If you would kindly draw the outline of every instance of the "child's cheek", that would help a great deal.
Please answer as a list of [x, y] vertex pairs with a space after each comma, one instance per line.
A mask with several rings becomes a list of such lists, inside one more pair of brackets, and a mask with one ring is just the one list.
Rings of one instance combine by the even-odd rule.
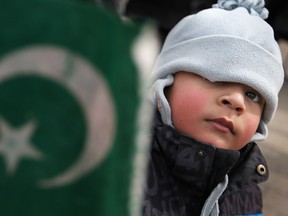
[[255, 115], [249, 115], [245, 116], [244, 122], [244, 127], [243, 127], [245, 131], [244, 131], [243, 135], [246, 140], [250, 141], [253, 136], [257, 130], [258, 126], [259, 128], [260, 117]]
[[[182, 116], [182, 120], [186, 121], [185, 120], [185, 119], [190, 121], [200, 116], [203, 111], [207, 109], [209, 99], [209, 95], [208, 95], [204, 92], [198, 91], [194, 91], [192, 92], [188, 92], [185, 96], [181, 98], [181, 100], [179, 108], [179, 112]], [[190, 124], [192, 123], [194, 122], [190, 122]]]
[[209, 96], [205, 91], [196, 91], [192, 93], [190, 93], [189, 97], [186, 98], [186, 104], [188, 104], [192, 107], [194, 107], [194, 110], [200, 111], [206, 108], [207, 105], [210, 97]]

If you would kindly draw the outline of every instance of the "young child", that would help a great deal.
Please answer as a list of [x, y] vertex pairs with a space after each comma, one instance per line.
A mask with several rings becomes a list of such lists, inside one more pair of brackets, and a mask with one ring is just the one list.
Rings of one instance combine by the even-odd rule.
[[283, 84], [284, 76], [280, 51], [274, 37], [272, 28], [263, 19], [268, 17], [268, 12], [264, 7], [264, 0], [220, 1], [214, 7], [184, 18], [170, 32], [157, 59], [153, 72], [153, 82], [157, 112], [153, 128], [153, 141], [143, 204], [143, 215], [148, 216], [246, 215], [262, 215], [262, 202], [261, 191], [257, 185], [268, 179], [268, 172], [266, 162], [254, 141], [264, 140], [267, 136], [267, 124], [272, 120], [278, 104], [278, 94]]

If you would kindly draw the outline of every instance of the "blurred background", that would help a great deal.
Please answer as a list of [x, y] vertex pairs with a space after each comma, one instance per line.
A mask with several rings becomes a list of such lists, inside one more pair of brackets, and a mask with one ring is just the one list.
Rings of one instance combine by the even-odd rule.
[[[288, 84], [287, 80], [288, 52], [288, 45], [287, 40], [282, 38], [278, 40], [282, 53], [284, 61], [284, 65], [286, 76], [285, 82], [283, 87], [280, 93], [279, 102], [279, 106], [273, 121], [269, 126], [269, 134], [268, 139], [264, 141], [259, 143], [260, 148], [265, 156], [268, 163], [270, 174], [269, 180], [262, 184], [262, 188], [264, 201], [264, 214], [274, 216], [288, 216], [288, 205], [287, 207], [288, 199], [288, 159], [288, 150], [287, 146], [288, 132], [287, 121], [288, 123]], [[288, 27], [286, 24], [286, 31]]]

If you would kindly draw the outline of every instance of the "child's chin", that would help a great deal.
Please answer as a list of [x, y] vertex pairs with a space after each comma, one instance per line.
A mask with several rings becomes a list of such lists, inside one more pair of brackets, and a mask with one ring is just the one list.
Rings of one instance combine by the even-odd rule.
[[238, 150], [242, 148], [238, 146], [233, 144], [234, 143], [220, 142], [215, 142], [211, 144], [213, 145], [217, 148], [219, 148], [229, 150]]
[[238, 150], [241, 149], [236, 146], [231, 142], [229, 142], [225, 140], [213, 137], [212, 139], [212, 137], [209, 139], [207, 139], [203, 142], [208, 143], [213, 145], [217, 148], [218, 148], [230, 150]]

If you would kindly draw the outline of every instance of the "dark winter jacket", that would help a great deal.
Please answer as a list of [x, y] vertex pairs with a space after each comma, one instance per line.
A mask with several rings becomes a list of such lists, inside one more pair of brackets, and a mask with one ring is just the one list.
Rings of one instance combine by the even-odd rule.
[[262, 199], [261, 192], [257, 184], [268, 179], [267, 165], [258, 147], [254, 142], [250, 143], [245, 147], [239, 151], [219, 149], [211, 145], [202, 143], [181, 134], [173, 128], [162, 123], [158, 113], [154, 127], [154, 132], [150, 162], [148, 168], [148, 176], [145, 189], [145, 197], [143, 203], [143, 216], [199, 216], [205, 201], [215, 186], [222, 182], [226, 174], [228, 174], [229, 180], [229, 184], [219, 200], [220, 215], [246, 215], [261, 214], [262, 210]]

